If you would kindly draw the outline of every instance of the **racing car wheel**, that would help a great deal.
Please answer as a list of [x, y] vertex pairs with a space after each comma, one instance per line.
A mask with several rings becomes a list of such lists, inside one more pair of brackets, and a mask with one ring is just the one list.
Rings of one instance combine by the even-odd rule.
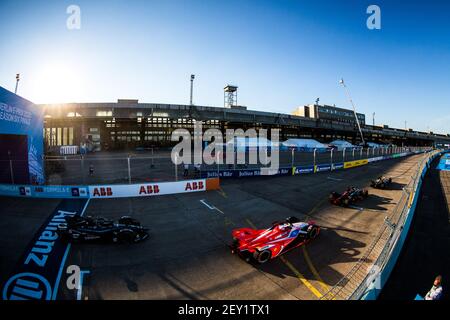
[[309, 239], [314, 239], [318, 236], [319, 232], [319, 229], [315, 226], [310, 226], [312, 227], [308, 230], [308, 234], [307, 235]]
[[255, 252], [255, 258], [258, 263], [262, 264], [270, 260], [272, 254], [270, 250], [267, 249], [260, 252], [258, 251]]
[[117, 237], [120, 242], [129, 243], [135, 242], [135, 240], [137, 236], [135, 232], [131, 230], [127, 229], [122, 229], [124, 230], [120, 230], [120, 231], [117, 235]]
[[128, 216], [124, 216], [120, 218], [118, 222], [120, 223], [118, 224], [131, 225], [140, 226], [140, 225], [139, 221]]

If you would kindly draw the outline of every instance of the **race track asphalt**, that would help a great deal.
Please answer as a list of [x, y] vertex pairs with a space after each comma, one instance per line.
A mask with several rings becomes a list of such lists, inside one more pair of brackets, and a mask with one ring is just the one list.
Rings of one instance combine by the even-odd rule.
[[[132, 245], [122, 244], [73, 244], [66, 265], [77, 265], [89, 273], [84, 276], [82, 299], [318, 299], [333, 285], [345, 275], [363, 254], [386, 217], [390, 215], [401, 195], [403, 186], [408, 183], [422, 155], [415, 155], [405, 158], [374, 163], [354, 169], [295, 176], [253, 178], [224, 180], [219, 191], [141, 198], [101, 199], [91, 200], [85, 214], [102, 216], [115, 219], [123, 215], [132, 215], [151, 229], [151, 238], [141, 243]], [[322, 228], [320, 236], [306, 246], [294, 250], [263, 265], [250, 265], [231, 253], [227, 245], [231, 241], [231, 229], [239, 227], [268, 227], [273, 221], [282, 220], [290, 215], [306, 220], [315, 220]], [[347, 186], [369, 187], [370, 181], [382, 174], [393, 177], [394, 182], [390, 190], [369, 189], [370, 197], [351, 208], [336, 207], [327, 202], [330, 191], [343, 191]], [[23, 239], [18, 243], [2, 240], [2, 278], [12, 267], [17, 256], [12, 253], [24, 251], [26, 233], [32, 234], [32, 229], [23, 227], [24, 214], [29, 208], [9, 209], [7, 216], [11, 222], [1, 224], [1, 228], [18, 229]], [[36, 207], [39, 202], [39, 210], [50, 212], [55, 204], [53, 200], [27, 200], [33, 202], [22, 206]], [[8, 208], [13, 208], [17, 199], [1, 198], [2, 204], [6, 202]], [[73, 299], [74, 293], [63, 289], [60, 298]], [[30, 224], [39, 224], [39, 220], [30, 219]], [[42, 213], [39, 217], [44, 220], [46, 215]]]

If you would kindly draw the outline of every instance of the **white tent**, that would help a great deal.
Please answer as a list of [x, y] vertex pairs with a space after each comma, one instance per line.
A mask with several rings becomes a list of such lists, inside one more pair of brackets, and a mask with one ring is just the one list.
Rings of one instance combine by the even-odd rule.
[[226, 145], [231, 144], [236, 148], [266, 148], [277, 147], [277, 144], [273, 143], [273, 142], [266, 138], [260, 137], [233, 137], [235, 138], [231, 141], [226, 143], [228, 144]]
[[367, 145], [371, 148], [379, 148], [383, 146], [377, 143], [371, 142], [367, 142]]
[[337, 147], [338, 152], [339, 151], [341, 151], [345, 148], [348, 149], [357, 148], [361, 148], [358, 146], [354, 145], [347, 141], [343, 140], [335, 140], [331, 142], [330, 141], [329, 145]]
[[310, 139], [302, 139], [298, 138], [300, 139], [289, 139], [283, 142], [282, 146], [289, 148], [296, 148], [301, 149], [307, 151], [311, 151], [314, 149], [322, 150], [328, 148], [328, 146], [317, 141], [318, 140]]

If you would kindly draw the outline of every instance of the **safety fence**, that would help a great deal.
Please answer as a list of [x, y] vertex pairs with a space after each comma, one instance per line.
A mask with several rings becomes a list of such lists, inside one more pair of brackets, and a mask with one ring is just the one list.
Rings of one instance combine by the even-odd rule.
[[442, 151], [432, 151], [424, 154], [409, 182], [403, 189], [401, 197], [393, 211], [391, 216], [385, 218], [384, 223], [379, 230], [363, 255], [354, 265], [349, 272], [336, 283], [321, 299], [328, 300], [340, 299], [341, 300], [376, 299], [387, 280], [397, 260], [409, 230], [420, 189], [422, 179], [424, 176], [431, 161], [436, 157], [442, 153]]
[[[259, 162], [255, 164], [251, 160], [251, 153], [261, 159], [261, 149], [248, 150], [244, 152], [224, 153], [218, 152], [218, 161], [208, 165], [204, 161], [197, 165], [175, 165], [172, 160], [170, 150], [152, 150], [130, 152], [100, 152], [78, 155], [46, 156], [43, 161], [45, 172], [45, 185], [81, 185], [104, 184], [127, 184], [185, 180], [212, 177], [245, 177], [268, 173], [268, 168]], [[278, 154], [278, 161], [281, 174], [293, 173], [292, 168], [302, 173], [339, 168], [342, 163], [373, 158], [385, 157], [406, 152], [413, 152], [426, 151], [427, 147], [379, 147], [377, 148], [350, 148], [339, 150], [320, 151], [316, 150], [309, 152], [300, 149], [280, 150]], [[28, 161], [12, 158], [8, 160], [0, 159], [0, 175], [5, 183], [18, 184], [33, 183], [33, 177], [28, 177]], [[273, 156], [271, 150], [263, 151], [269, 157]], [[273, 165], [275, 159], [270, 159]]]
[[328, 162], [318, 163], [315, 161], [309, 165], [295, 165], [291, 167], [283, 167], [276, 169], [265, 168], [243, 169], [214, 170], [204, 171], [201, 172], [201, 177], [206, 178], [216, 177], [225, 178], [234, 178], [258, 176], [277, 175], [279, 176], [284, 175], [295, 175], [331, 171], [343, 169], [348, 169], [365, 165], [374, 162], [404, 157], [413, 154], [417, 154], [424, 151], [407, 151], [409, 152], [404, 152], [371, 157], [372, 158], [363, 158], [356, 160], [341, 162]]
[[205, 179], [187, 180], [175, 182], [170, 182], [152, 183], [103, 185], [75, 186], [45, 186], [23, 185], [0, 185], [0, 196], [9, 196], [39, 198], [58, 198], [62, 199], [91, 198], [109, 198], [132, 197], [142, 197], [175, 194], [205, 191], [219, 189], [219, 178], [212, 178], [210, 179]]

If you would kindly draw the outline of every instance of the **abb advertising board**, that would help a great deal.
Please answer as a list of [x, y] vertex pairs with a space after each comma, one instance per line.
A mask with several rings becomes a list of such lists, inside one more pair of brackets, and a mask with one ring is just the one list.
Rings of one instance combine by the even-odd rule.
[[91, 198], [109, 198], [132, 197], [138, 197], [153, 196], [193, 192], [206, 191], [207, 189], [207, 179], [201, 179], [199, 180], [188, 180], [176, 182], [150, 183], [123, 185], [103, 185], [89, 186], [89, 193]]

